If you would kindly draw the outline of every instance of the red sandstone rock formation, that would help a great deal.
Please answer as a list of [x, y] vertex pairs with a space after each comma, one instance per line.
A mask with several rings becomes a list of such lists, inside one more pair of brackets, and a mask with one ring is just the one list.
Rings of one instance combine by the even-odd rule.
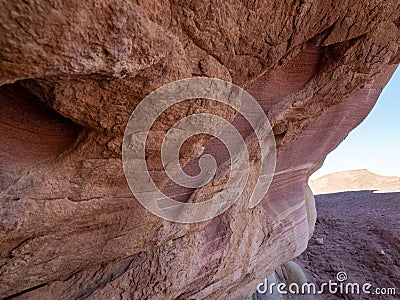
[[[300, 254], [305, 248], [315, 221], [314, 200], [306, 184], [309, 176], [341, 141], [369, 112], [400, 60], [400, 3], [396, 1], [268, 1], [131, 1], [16, 1], [2, 1], [0, 32], [0, 95], [1, 107], [0, 179], [1, 189], [0, 214], [0, 296], [19, 299], [91, 299], [207, 299], [211, 298], [240, 299], [253, 293], [257, 285], [279, 265]], [[206, 76], [224, 79], [246, 88], [262, 106], [270, 119], [278, 146], [276, 173], [267, 195], [257, 207], [248, 210], [246, 199], [239, 200], [226, 212], [210, 221], [194, 224], [181, 224], [165, 221], [147, 211], [134, 199], [123, 174], [120, 149], [124, 128], [135, 106], [150, 92], [168, 82], [193, 76]], [[206, 100], [194, 100], [172, 107], [154, 124], [155, 142], [149, 146], [147, 165], [159, 171], [159, 137], [177, 120], [194, 113], [210, 111], [236, 123], [234, 111]], [[182, 161], [189, 164], [203, 144], [212, 154], [218, 154], [209, 137], [200, 135], [188, 140], [181, 151]], [[161, 187], [173, 194], [179, 192], [162, 179], [157, 179]], [[205, 189], [198, 196], [215, 193], [212, 189]]]

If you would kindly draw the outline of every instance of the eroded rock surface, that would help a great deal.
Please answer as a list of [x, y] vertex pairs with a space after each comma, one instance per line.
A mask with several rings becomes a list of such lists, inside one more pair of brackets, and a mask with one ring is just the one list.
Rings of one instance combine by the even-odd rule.
[[[260, 282], [273, 273], [277, 266], [297, 256], [305, 249], [315, 222], [314, 201], [306, 184], [310, 174], [320, 166], [324, 159], [369, 112], [399, 62], [400, 56], [400, 4], [397, 0], [341, 1], [130, 1], [111, 0], [101, 1], [3, 1], [1, 5], [0, 74], [1, 127], [0, 160], [1, 171], [0, 234], [0, 296], [18, 299], [211, 299], [242, 299], [252, 294]], [[262, 106], [271, 121], [278, 147], [276, 173], [268, 193], [259, 206], [249, 210], [245, 199], [240, 199], [225, 213], [207, 222], [184, 225], [165, 221], [146, 211], [133, 197], [125, 180], [121, 159], [121, 145], [124, 128], [135, 106], [149, 93], [165, 83], [193, 76], [210, 76], [230, 81], [247, 89]], [[209, 111], [242, 126], [242, 134], [252, 134], [230, 108], [200, 98], [171, 107], [155, 122], [148, 152], [147, 164], [153, 171], [160, 171], [159, 141], [173, 123], [190, 114]], [[182, 163], [190, 165], [203, 145], [208, 152], [218, 156], [221, 151], [208, 136], [199, 135], [188, 140], [181, 151]], [[154, 178], [167, 193], [183, 195], [182, 202], [197, 191], [183, 191], [167, 182], [164, 175]], [[195, 194], [199, 201], [219, 190], [210, 188]], [[258, 147], [249, 142], [253, 152]]]

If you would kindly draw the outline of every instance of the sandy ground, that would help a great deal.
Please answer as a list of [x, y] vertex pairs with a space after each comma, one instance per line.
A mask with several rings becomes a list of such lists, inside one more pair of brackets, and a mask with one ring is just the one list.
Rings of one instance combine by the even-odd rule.
[[[307, 250], [296, 260], [303, 268], [310, 281], [316, 283], [318, 287], [324, 282], [331, 280], [337, 282], [336, 277], [337, 272], [346, 272], [348, 278], [344, 283], [353, 282], [361, 284], [368, 282], [372, 284], [371, 291], [375, 293], [375, 288], [396, 288], [396, 296], [366, 295], [332, 294], [325, 294], [319, 299], [400, 299], [400, 193], [374, 193], [370, 191], [359, 191], [355, 192], [343, 192], [316, 196], [316, 203], [318, 214], [315, 232], [309, 243]], [[323, 238], [323, 245], [316, 244], [316, 238]]]

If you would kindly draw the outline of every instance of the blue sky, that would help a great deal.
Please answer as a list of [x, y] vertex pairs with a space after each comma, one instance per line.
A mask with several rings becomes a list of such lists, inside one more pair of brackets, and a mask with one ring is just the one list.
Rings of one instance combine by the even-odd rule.
[[400, 176], [400, 72], [399, 66], [391, 79], [381, 94], [374, 108], [363, 122], [349, 134], [345, 140], [332, 152], [328, 155], [323, 165], [317, 172], [312, 175], [312, 178], [317, 178], [326, 174], [345, 170], [366, 169], [372, 172], [382, 175]]

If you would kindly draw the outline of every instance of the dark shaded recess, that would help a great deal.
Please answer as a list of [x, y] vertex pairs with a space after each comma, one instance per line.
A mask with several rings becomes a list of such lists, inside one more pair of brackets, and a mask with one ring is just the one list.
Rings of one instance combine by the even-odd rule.
[[57, 113], [17, 82], [13, 84], [4, 85], [0, 87], [0, 167], [7, 170], [12, 170], [19, 167], [26, 167], [33, 164], [42, 163], [53, 159], [73, 146], [82, 128], [81, 126], [64, 117]]

